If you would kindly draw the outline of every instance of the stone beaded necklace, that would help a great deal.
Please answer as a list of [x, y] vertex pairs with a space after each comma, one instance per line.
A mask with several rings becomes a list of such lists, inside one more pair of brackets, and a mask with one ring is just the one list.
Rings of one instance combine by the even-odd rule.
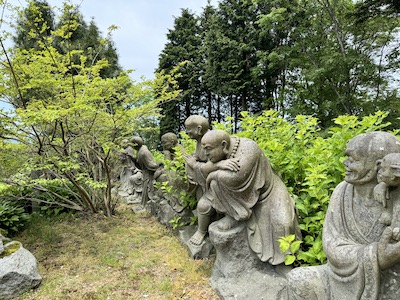
[[236, 139], [235, 142], [234, 147], [233, 145], [232, 151], [229, 157], [230, 158], [234, 158], [238, 149], [239, 143], [240, 143], [240, 139], [237, 137], [233, 137]]

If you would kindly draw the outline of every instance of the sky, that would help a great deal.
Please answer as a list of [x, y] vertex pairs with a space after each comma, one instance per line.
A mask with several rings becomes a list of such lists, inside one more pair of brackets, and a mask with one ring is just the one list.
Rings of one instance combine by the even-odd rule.
[[[113, 31], [112, 38], [119, 55], [119, 62], [123, 69], [133, 69], [134, 71], [131, 76], [134, 80], [139, 80], [143, 76], [149, 79], [153, 78], [153, 74], [158, 65], [158, 61], [159, 55], [167, 42], [167, 35], [169, 29], [173, 29], [174, 25], [174, 18], [181, 16], [181, 8], [186, 8], [197, 15], [200, 15], [203, 9], [207, 4], [207, 0], [71, 0], [70, 2], [75, 5], [79, 5], [81, 13], [88, 24], [93, 17], [96, 24], [104, 36], [108, 33], [108, 28], [112, 25], [118, 26], [117, 30]], [[51, 6], [61, 8], [64, 1], [60, 0], [46, 0]], [[9, 3], [20, 6], [25, 7], [27, 3], [23, 0], [8, 0]], [[218, 0], [212, 0], [211, 4], [215, 6]]]

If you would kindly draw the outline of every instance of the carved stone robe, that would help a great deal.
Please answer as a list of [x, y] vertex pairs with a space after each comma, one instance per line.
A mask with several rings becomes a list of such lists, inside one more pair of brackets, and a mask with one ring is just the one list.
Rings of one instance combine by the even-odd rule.
[[145, 206], [149, 199], [149, 194], [152, 190], [153, 182], [153, 176], [156, 170], [158, 169], [159, 165], [155, 162], [153, 157], [150, 151], [146, 145], [142, 145], [138, 151], [136, 156], [136, 160], [139, 168], [143, 171], [143, 183], [142, 200], [141, 205]]
[[230, 142], [236, 144], [234, 148], [234, 158], [239, 160], [240, 170], [236, 172], [224, 170], [218, 170], [210, 173], [207, 177], [206, 196], [211, 202], [216, 211], [230, 216], [237, 220], [245, 220], [250, 248], [256, 253], [260, 260], [275, 265], [282, 263], [285, 255], [279, 250], [278, 238], [292, 234], [296, 234], [300, 238], [300, 233], [294, 203], [281, 179], [275, 174], [269, 162], [255, 141], [245, 138], [237, 138], [233, 137]]
[[323, 235], [323, 245], [329, 262], [323, 266], [298, 268], [293, 270], [288, 274], [289, 290], [289, 299], [326, 300], [367, 300], [400, 299], [400, 263], [384, 271], [379, 270], [377, 244], [387, 224], [387, 214], [391, 215], [393, 199], [389, 200], [388, 208], [384, 208], [380, 203], [353, 197], [353, 185], [343, 181], [335, 189], [331, 197], [324, 224]]

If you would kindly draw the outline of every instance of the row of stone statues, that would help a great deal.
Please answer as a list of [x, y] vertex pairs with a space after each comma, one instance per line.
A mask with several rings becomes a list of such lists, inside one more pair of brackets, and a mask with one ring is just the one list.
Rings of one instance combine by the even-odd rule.
[[[400, 221], [400, 141], [391, 134], [383, 132], [372, 132], [356, 136], [347, 144], [345, 166], [346, 172], [344, 181], [337, 186], [332, 195], [326, 215], [323, 231], [323, 245], [328, 261], [326, 265], [311, 267], [299, 267], [277, 274], [277, 267], [282, 266], [286, 255], [280, 251], [278, 239], [292, 234], [301, 239], [295, 204], [282, 180], [276, 175], [264, 153], [255, 142], [249, 139], [231, 136], [224, 131], [211, 129], [206, 118], [196, 115], [188, 118], [185, 123], [187, 135], [196, 141], [196, 149], [194, 154], [184, 154], [189, 185], [188, 190], [196, 194], [198, 223], [197, 229], [188, 241], [188, 245], [197, 246], [210, 242], [217, 248], [216, 268], [212, 274], [219, 273], [214, 282], [225, 286], [218, 291], [222, 297], [228, 298], [226, 290], [234, 290], [236, 296], [245, 293], [246, 287], [235, 290], [237, 283], [247, 285], [251, 282], [257, 282], [259, 292], [250, 298], [257, 299], [261, 296], [266, 299], [400, 299]], [[132, 138], [131, 143], [136, 152], [136, 162], [142, 173], [142, 205], [146, 204], [153, 180], [163, 175], [160, 165], [154, 162], [148, 149], [140, 138]], [[173, 147], [177, 145], [176, 135], [168, 134], [168, 141], [163, 141], [165, 158], [173, 159]], [[236, 267], [225, 268], [220, 264], [229, 264], [233, 261], [243, 269], [238, 271]], [[235, 272], [232, 284], [228, 286], [229, 277]], [[245, 260], [252, 261], [247, 268]], [[235, 244], [235, 239], [245, 241]], [[243, 280], [238, 274], [243, 271]], [[257, 278], [250, 274], [258, 274]]]
[[[134, 136], [130, 140], [124, 139], [121, 146], [125, 149], [120, 154], [120, 159], [122, 167], [119, 177], [120, 184], [118, 188], [118, 191], [121, 196], [128, 198], [128, 202], [140, 202], [144, 207], [149, 199], [149, 194], [151, 194], [153, 190], [153, 183], [155, 179], [161, 181], [166, 180], [162, 165], [154, 160], [152, 153], [144, 143], [142, 138], [138, 136]], [[174, 148], [178, 143], [178, 139], [176, 135], [172, 133], [166, 133], [161, 138], [161, 142], [163, 149], [164, 158], [170, 160], [174, 160]]]

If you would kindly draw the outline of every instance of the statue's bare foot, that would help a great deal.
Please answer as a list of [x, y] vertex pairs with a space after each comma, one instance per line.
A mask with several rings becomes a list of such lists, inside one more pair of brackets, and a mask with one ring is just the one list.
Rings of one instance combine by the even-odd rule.
[[238, 221], [231, 217], [227, 215], [225, 217], [218, 221], [217, 225], [218, 229], [223, 230], [221, 231], [226, 231], [233, 228], [234, 227], [238, 224]]
[[196, 231], [190, 239], [189, 242], [194, 245], [198, 246], [199, 245], [204, 241], [206, 234], [206, 232]]

